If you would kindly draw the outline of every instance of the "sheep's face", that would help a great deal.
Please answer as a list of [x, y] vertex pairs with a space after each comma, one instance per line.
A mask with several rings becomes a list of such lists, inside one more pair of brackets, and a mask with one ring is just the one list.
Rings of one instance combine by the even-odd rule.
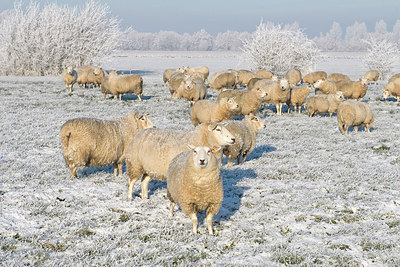
[[194, 85], [194, 84], [193, 80], [186, 80], [185, 83], [184, 88], [188, 90], [189, 90], [193, 89]]
[[73, 67], [69, 67], [71, 66], [67, 67], [66, 71], [69, 75], [73, 75], [73, 70], [74, 72]]
[[271, 80], [274, 81], [278, 81], [279, 80], [279, 76], [274, 74], [273, 76], [272, 74]]
[[197, 146], [197, 147], [190, 145], [187, 146], [192, 150], [192, 157], [194, 165], [198, 168], [206, 168], [212, 160], [216, 161], [216, 159], [213, 154], [218, 152], [221, 148], [219, 147], [215, 147], [211, 148], [207, 146]]
[[136, 120], [141, 127], [142, 129], [151, 128], [155, 128], [153, 124], [149, 118], [148, 115], [150, 114], [137, 115], [136, 113], [135, 118]]
[[323, 80], [324, 79], [320, 79], [318, 80], [314, 83], [314, 87], [316, 88], [320, 88], [321, 84], [322, 86]]
[[281, 79], [279, 83], [280, 83], [280, 86], [281, 90], [285, 90], [289, 89], [289, 81], [286, 79]]
[[389, 89], [385, 87], [383, 91], [382, 92], [384, 100], [385, 99], [387, 99], [388, 98], [390, 94]]
[[257, 94], [260, 99], [264, 99], [268, 94], [266, 91], [266, 89], [262, 88], [257, 88], [256, 90]]
[[232, 111], [237, 111], [239, 110], [239, 106], [237, 102], [232, 98], [228, 98], [224, 101], [226, 101], [227, 108]]
[[361, 84], [364, 86], [368, 85], [369, 82], [368, 79], [364, 78], [361, 79]]
[[343, 93], [341, 91], [337, 91], [335, 95], [336, 99], [339, 101], [343, 101], [344, 99]]
[[96, 76], [100, 75], [102, 73], [102, 69], [100, 68], [95, 68], [93, 72]]
[[220, 146], [231, 145], [235, 143], [235, 138], [223, 125], [219, 124], [209, 124], [208, 127], [209, 134], [211, 134], [215, 137], [214, 138]]
[[249, 122], [255, 126], [256, 126], [257, 129], [262, 129], [266, 128], [266, 126], [264, 122], [257, 116], [252, 115], [249, 115], [245, 116], [245, 119], [249, 121]]

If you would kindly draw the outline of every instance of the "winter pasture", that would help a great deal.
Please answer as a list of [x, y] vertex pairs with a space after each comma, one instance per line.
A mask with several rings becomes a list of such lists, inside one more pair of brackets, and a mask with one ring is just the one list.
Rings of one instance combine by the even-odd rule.
[[[369, 103], [376, 119], [371, 133], [351, 131], [348, 136], [340, 135], [336, 117], [320, 116], [309, 118], [306, 113], [276, 116], [273, 106], [266, 105], [259, 113], [267, 126], [258, 136], [257, 146], [244, 165], [229, 167], [224, 157], [222, 170], [224, 198], [220, 211], [214, 219], [215, 236], [208, 236], [203, 213], [199, 216], [199, 234], [192, 235], [190, 218], [177, 209], [174, 217], [169, 217], [169, 202], [166, 196], [166, 183], [152, 180], [149, 186], [149, 200], [139, 199], [140, 185], [136, 183], [133, 202], [126, 199], [128, 176], [114, 177], [111, 167], [78, 168], [79, 179], [72, 180], [62, 157], [59, 134], [61, 125], [68, 119], [86, 117], [113, 119], [121, 117], [133, 110], [142, 113], [150, 113], [150, 118], [158, 128], [192, 129], [187, 102], [181, 99], [171, 100], [168, 89], [162, 82], [163, 69], [187, 65], [192, 66], [207, 65], [210, 69], [210, 75], [216, 71], [230, 68], [239, 69], [248, 67], [240, 58], [240, 52], [122, 52], [99, 64], [106, 69], [132, 70], [144, 78], [144, 101], [140, 103], [134, 95], [124, 96], [122, 102], [112, 99], [103, 99], [99, 89], [83, 89], [78, 87], [71, 93], [66, 93], [60, 77], [0, 77], [0, 244], [0, 266], [40, 265], [47, 266], [75, 266], [204, 265], [278, 265], [400, 266], [400, 105], [391, 98], [383, 102], [381, 92], [386, 80], [370, 86], [364, 101]], [[315, 69], [348, 74], [353, 80], [361, 77], [366, 70], [361, 61], [362, 53], [328, 53]], [[210, 90], [209, 94], [213, 99], [218, 93]], [[400, 66], [396, 66], [394, 72], [400, 72]]]

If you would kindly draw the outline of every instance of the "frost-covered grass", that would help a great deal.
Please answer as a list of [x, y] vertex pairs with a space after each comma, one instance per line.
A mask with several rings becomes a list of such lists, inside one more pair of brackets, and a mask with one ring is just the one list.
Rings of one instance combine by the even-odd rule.
[[[259, 133], [257, 146], [244, 165], [228, 167], [226, 157], [223, 162], [224, 201], [214, 221], [215, 236], [208, 236], [203, 214], [199, 218], [199, 235], [191, 235], [191, 220], [179, 210], [170, 218], [165, 182], [151, 181], [149, 187], [149, 199], [143, 200], [136, 196], [133, 201], [126, 200], [127, 176], [113, 177], [111, 166], [78, 169], [79, 180], [72, 180], [62, 157], [59, 136], [60, 127], [68, 119], [79, 117], [93, 117], [107, 119], [121, 117], [131, 110], [150, 114], [151, 119], [158, 128], [192, 129], [186, 100], [170, 100], [168, 89], [162, 84], [162, 72], [164, 68], [186, 65], [209, 65], [211, 72], [227, 68], [243, 68], [236, 53], [138, 52], [103, 63], [108, 68], [133, 69], [142, 72], [145, 86], [143, 102], [138, 102], [135, 96], [126, 97], [121, 103], [112, 99], [103, 100], [99, 89], [75, 89], [72, 94], [66, 93], [60, 77], [0, 77], [0, 245], [0, 265], [130, 265], [214, 264], [219, 265], [343, 265], [348, 266], [367, 265], [400, 265], [400, 152], [399, 131], [400, 105], [392, 100], [381, 101], [381, 90], [385, 83], [370, 86], [364, 101], [368, 101], [377, 119], [370, 134], [362, 131], [344, 136], [340, 134], [335, 117], [321, 116], [310, 118], [304, 113], [279, 116], [272, 114], [273, 106], [266, 106], [260, 113], [268, 127]], [[354, 79], [366, 72], [360, 67], [359, 54], [344, 57], [331, 53], [318, 67], [329, 72], [344, 72]], [[133, 194], [138, 195], [140, 187], [137, 183]], [[217, 92], [210, 92], [211, 97], [215, 97]]]

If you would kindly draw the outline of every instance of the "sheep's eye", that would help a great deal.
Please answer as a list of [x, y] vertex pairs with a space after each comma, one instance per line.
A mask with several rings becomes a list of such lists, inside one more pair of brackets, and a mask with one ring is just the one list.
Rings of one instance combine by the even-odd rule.
[[232, 100], [228, 100], [228, 103], [232, 103]]
[[222, 130], [219, 128], [215, 128], [217, 129], [215, 130], [220, 132]]

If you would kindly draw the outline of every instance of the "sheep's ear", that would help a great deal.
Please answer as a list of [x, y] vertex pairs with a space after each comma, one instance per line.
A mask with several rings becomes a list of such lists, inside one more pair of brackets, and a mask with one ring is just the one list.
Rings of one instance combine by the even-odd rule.
[[190, 150], [194, 150], [195, 148], [195, 146], [190, 144], [186, 144], [186, 145]]
[[211, 131], [213, 131], [216, 127], [217, 126], [213, 124], [209, 124], [208, 126], [208, 130]]
[[141, 116], [139, 114], [135, 114], [135, 119], [138, 119], [136, 120], [140, 119]]
[[212, 153], [216, 153], [221, 150], [221, 147], [215, 146], [213, 146], [211, 150]]

